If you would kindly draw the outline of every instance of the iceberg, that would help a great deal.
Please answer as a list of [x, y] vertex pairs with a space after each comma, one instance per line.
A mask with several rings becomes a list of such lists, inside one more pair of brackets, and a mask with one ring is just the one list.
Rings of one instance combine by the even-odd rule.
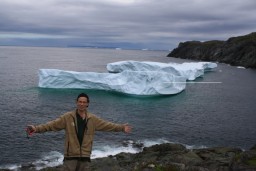
[[69, 88], [74, 89], [88, 89], [105, 90], [114, 91], [127, 94], [136, 95], [166, 95], [175, 94], [179, 93], [185, 89], [186, 85], [186, 78], [182, 76], [178, 76], [171, 73], [159, 71], [125, 71], [118, 73], [107, 73], [85, 72], [81, 72], [69, 71], [54, 69], [39, 69], [39, 82], [38, 86], [41, 88], [54, 88], [58, 89], [62, 88], [65, 89]]
[[120, 62], [116, 62], [107, 64], [107, 70], [111, 73], [119, 73], [125, 71], [149, 71], [166, 72], [171, 73], [177, 76], [182, 76], [186, 78], [186, 80], [190, 80], [188, 81], [194, 80], [199, 77], [204, 75], [205, 72], [210, 71], [214, 68], [217, 68], [217, 64], [216, 63], [208, 62], [188, 62], [180, 64], [176, 63], [163, 63], [159, 62], [143, 61], [118, 61]]
[[60, 89], [58, 88], [85, 89], [94, 89], [99, 90], [114, 91], [127, 94], [138, 95], [170, 95], [179, 93], [185, 89], [187, 80], [194, 80], [198, 77], [203, 76], [205, 72], [210, 71], [218, 65], [216, 63], [208, 62], [194, 62], [178, 64], [176, 63], [165, 63], [145, 61], [121, 61], [107, 64], [108, 73], [85, 72], [67, 71], [55, 69], [39, 69], [39, 82], [38, 86], [42, 88], [53, 88]]

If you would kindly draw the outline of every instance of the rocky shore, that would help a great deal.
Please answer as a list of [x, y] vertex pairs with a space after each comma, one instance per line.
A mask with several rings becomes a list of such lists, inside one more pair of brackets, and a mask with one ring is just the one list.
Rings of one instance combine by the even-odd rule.
[[[167, 144], [156, 145], [149, 147], [144, 147], [140, 153], [133, 154], [129, 153], [121, 153], [116, 155], [103, 158], [93, 159], [91, 163], [92, 165], [92, 170], [97, 171], [256, 171], [256, 145], [249, 150], [244, 151], [238, 148], [226, 147], [200, 148], [202, 149], [189, 149], [184, 146], [180, 144], [176, 144], [166, 143]], [[33, 166], [23, 166], [20, 171], [34, 170]], [[58, 166], [53, 168], [48, 168], [40, 170], [42, 171], [54, 171], [58, 169]], [[7, 171], [6, 169], [1, 171]]]
[[213, 61], [230, 64], [230, 65], [241, 66], [248, 68], [256, 68], [256, 32], [247, 35], [229, 38], [227, 41], [221, 41], [215, 40], [203, 42], [197, 41], [191, 41], [183, 42], [179, 43], [178, 47], [176, 48], [167, 55], [167, 57], [176, 57], [178, 58], [189, 59], [207, 61]]

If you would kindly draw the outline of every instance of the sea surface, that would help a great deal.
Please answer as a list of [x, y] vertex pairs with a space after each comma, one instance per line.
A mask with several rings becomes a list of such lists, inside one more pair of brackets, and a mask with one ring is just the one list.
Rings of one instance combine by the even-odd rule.
[[116, 154], [120, 152], [128, 152], [135, 153], [140, 150], [132, 145], [133, 143], [147, 146], [167, 142], [183, 144], [190, 148], [196, 148], [222, 146], [228, 146], [241, 148], [245, 150], [256, 144], [256, 70], [237, 67], [219, 63], [217, 68], [192, 82], [187, 82], [186, 89], [178, 95], [141, 97], [106, 91], [73, 89], [46, 89], [38, 88], [38, 70], [45, 68], [91, 72], [107, 72], [106, 63], [127, 60], [167, 62], [197, 62], [193, 61], [166, 57], [169, 51], [124, 50], [108, 49], [70, 48], [28, 47], [16, 47], [0, 46], [0, 156], [0, 169], [6, 168], [17, 170], [23, 165], [31, 164], [36, 165], [38, 169], [48, 166], [62, 164], [64, 144], [64, 131], [56, 132], [49, 132], [42, 134], [34, 134], [31, 138], [26, 137], [25, 129], [28, 124], [38, 124], [45, 123], [56, 118], [65, 112], [76, 109], [75, 101], [78, 94], [85, 91], [90, 97], [89, 111], [106, 120], [118, 123], [128, 123], [133, 126], [132, 134], [97, 132], [95, 137], [92, 158], [102, 157]]

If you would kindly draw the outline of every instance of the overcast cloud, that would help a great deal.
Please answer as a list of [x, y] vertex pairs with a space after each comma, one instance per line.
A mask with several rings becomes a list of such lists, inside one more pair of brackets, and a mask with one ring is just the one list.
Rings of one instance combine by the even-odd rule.
[[225, 40], [231, 37], [248, 34], [256, 31], [256, 0], [92, 0], [44, 0], [40, 1], [36, 0], [0, 0], [0, 45], [61, 46], [101, 46], [108, 47], [162, 49], [172, 49], [178, 46], [179, 42], [194, 40], [204, 41], [209, 40]]

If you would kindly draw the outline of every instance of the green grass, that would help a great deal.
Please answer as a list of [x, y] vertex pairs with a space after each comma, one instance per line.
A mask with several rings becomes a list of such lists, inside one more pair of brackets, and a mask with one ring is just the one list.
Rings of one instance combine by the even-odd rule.
[[245, 163], [250, 166], [255, 166], [256, 168], [256, 157], [252, 158]]

